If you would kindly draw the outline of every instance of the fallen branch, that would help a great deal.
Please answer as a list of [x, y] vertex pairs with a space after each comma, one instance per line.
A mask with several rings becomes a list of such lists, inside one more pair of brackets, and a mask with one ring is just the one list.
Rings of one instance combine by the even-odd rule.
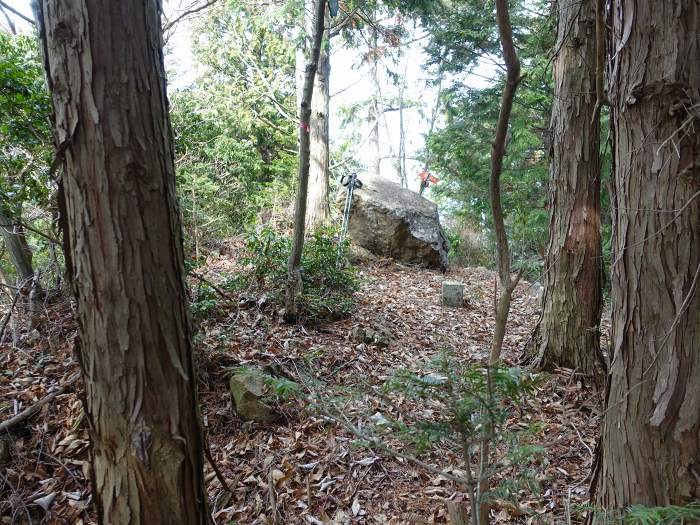
[[45, 405], [53, 401], [58, 396], [66, 392], [69, 386], [76, 382], [80, 375], [81, 374], [76, 374], [64, 384], [60, 386], [57, 390], [49, 394], [13, 417], [0, 423], [0, 434], [10, 430], [13, 427], [34, 416]]
[[194, 271], [190, 271], [189, 274], [196, 279], [212, 288], [214, 291], [224, 299], [230, 302], [237, 304], [237, 301], [224, 291], [212, 282], [202, 275]]

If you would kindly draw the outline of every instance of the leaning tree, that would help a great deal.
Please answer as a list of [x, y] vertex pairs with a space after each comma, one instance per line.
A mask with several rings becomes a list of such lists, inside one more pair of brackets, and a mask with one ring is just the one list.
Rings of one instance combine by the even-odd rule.
[[700, 5], [697, 0], [656, 1], [652, 0], [611, 1], [611, 30], [610, 96], [614, 134], [614, 232], [612, 274], [612, 357], [609, 391], [595, 485], [595, 503], [607, 509], [621, 509], [631, 504], [658, 506], [681, 504], [700, 499], [700, 300], [700, 116]]
[[52, 94], [55, 117], [54, 133], [58, 154], [62, 159], [69, 242], [80, 332], [78, 353], [86, 390], [85, 410], [92, 443], [93, 493], [101, 524], [203, 524], [209, 522], [203, 476], [202, 444], [187, 299], [185, 291], [182, 240], [175, 193], [175, 173], [161, 41], [159, 0], [41, 0], [36, 6], [49, 88]]

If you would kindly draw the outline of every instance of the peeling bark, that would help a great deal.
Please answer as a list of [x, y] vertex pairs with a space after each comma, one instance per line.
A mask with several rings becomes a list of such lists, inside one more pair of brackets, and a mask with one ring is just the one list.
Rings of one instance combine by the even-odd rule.
[[177, 207], [171, 129], [168, 113], [160, 29], [160, 4], [157, 0], [112, 2], [107, 0], [43, 0], [36, 5], [46, 70], [55, 113], [55, 140], [64, 157], [63, 181], [81, 342], [78, 353], [86, 390], [86, 414], [90, 429], [93, 470], [93, 491], [100, 524], [203, 524], [209, 522], [203, 476], [202, 443], [189, 315], [185, 290], [181, 230]]
[[607, 410], [602, 434], [594, 501], [607, 509], [621, 509], [631, 504], [655, 505], [684, 504], [700, 498], [700, 282], [700, 134], [696, 133], [700, 120], [700, 48], [700, 1], [692, 0], [655, 1], [651, 0], [612, 1], [612, 72], [610, 98], [615, 135], [614, 159], [616, 163], [612, 281], [613, 307], [612, 359]]
[[595, 0], [585, 0], [581, 3], [559, 2], [558, 38], [556, 47], [559, 51], [554, 62], [554, 98], [551, 123], [552, 141], [550, 172], [550, 204], [549, 243], [545, 265], [545, 285], [542, 317], [526, 349], [526, 359], [537, 368], [548, 370], [561, 366], [574, 369], [587, 376], [601, 378], [603, 370], [599, 341], [601, 297], [600, 170], [600, 128], [597, 108], [596, 83], [596, 61]]

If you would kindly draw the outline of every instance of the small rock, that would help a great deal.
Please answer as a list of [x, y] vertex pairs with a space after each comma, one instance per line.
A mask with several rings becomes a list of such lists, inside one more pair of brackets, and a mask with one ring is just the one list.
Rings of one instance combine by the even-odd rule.
[[268, 423], [278, 422], [281, 418], [280, 413], [270, 406], [262, 401], [266, 393], [265, 375], [261, 370], [253, 368], [246, 368], [238, 371], [231, 377], [230, 384], [230, 389], [235, 410], [238, 415], [244, 420]]
[[444, 306], [455, 307], [459, 307], [463, 306], [464, 298], [464, 287], [463, 283], [455, 281], [443, 281], [442, 286], [442, 303]]
[[379, 324], [365, 327], [361, 326], [355, 326], [351, 331], [350, 336], [353, 341], [362, 342], [380, 347], [387, 347], [394, 339], [393, 333], [385, 327]]
[[41, 340], [41, 336], [40, 332], [36, 329], [33, 329], [26, 337], [26, 342], [29, 344], [34, 344], [40, 341]]
[[351, 340], [358, 342], [364, 342], [365, 336], [365, 329], [361, 326], [360, 325], [356, 325], [351, 329], [350, 336]]

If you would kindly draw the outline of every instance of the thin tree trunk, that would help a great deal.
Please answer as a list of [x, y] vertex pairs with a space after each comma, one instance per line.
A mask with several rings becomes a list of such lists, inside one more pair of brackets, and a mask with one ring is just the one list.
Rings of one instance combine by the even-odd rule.
[[559, 1], [558, 40], [555, 48], [559, 50], [554, 62], [554, 98], [551, 123], [552, 141], [550, 172], [550, 210], [549, 243], [545, 266], [545, 281], [542, 317], [526, 349], [526, 359], [537, 368], [550, 370], [560, 366], [571, 368], [587, 376], [602, 379], [603, 363], [599, 343], [599, 330], [601, 303], [600, 170], [600, 129], [596, 90], [596, 65], [595, 0], [584, 0], [580, 3]]
[[696, 130], [700, 121], [700, 5], [697, 0], [678, 0], [663, 2], [651, 0], [611, 1], [613, 57], [610, 96], [614, 134], [615, 187], [612, 280], [612, 357], [609, 394], [594, 488], [596, 505], [615, 511], [632, 504], [656, 506], [681, 505], [700, 499], [700, 276], [700, 135]]
[[372, 90], [372, 96], [369, 115], [369, 121], [373, 123], [370, 132], [368, 159], [368, 175], [375, 177], [379, 177], [381, 172], [381, 156], [379, 130], [380, 106], [379, 108], [380, 90], [378, 75], [379, 62], [378, 39], [377, 31], [375, 27], [372, 30], [372, 48], [370, 51], [370, 75]]
[[329, 188], [329, 127], [330, 105], [330, 66], [329, 39], [325, 40], [320, 51], [318, 67], [315, 78], [311, 106], [310, 131], [310, 152], [311, 158], [309, 170], [309, 193], [307, 201], [306, 228], [311, 229], [326, 223], [330, 217]]
[[4, 241], [10, 260], [16, 272], [17, 282], [26, 286], [31, 284], [34, 274], [32, 262], [32, 254], [26, 240], [24, 228], [0, 207], [0, 233]]
[[[506, 140], [514, 97], [520, 81], [520, 63], [513, 42], [513, 36], [507, 0], [496, 0], [496, 14], [502, 50], [507, 72], [496, 130], [491, 151], [490, 198], [497, 244], [497, 258], [499, 278], [502, 291], [497, 304], [494, 335], [489, 358], [489, 367], [497, 366], [499, 362], [510, 308], [512, 293], [517, 285], [520, 274], [514, 278], [511, 277], [508, 240], [505, 228], [500, 192], [500, 178], [507, 145]], [[490, 521], [490, 505], [483, 500], [483, 494], [487, 492], [489, 483], [487, 473], [490, 463], [490, 440], [486, 439], [482, 445], [480, 474], [484, 479], [480, 481], [478, 490], [479, 500], [479, 516], [478, 525], [487, 525]], [[489, 399], [493, 390], [489, 371], [488, 379]], [[490, 434], [490, 428], [484, 431]]]
[[512, 29], [506, 0], [496, 0], [496, 13], [504, 60], [506, 64], [507, 72], [496, 131], [491, 150], [490, 199], [497, 245], [497, 259], [499, 280], [502, 291], [497, 307], [495, 332], [490, 355], [490, 365], [499, 362], [508, 317], [511, 295], [520, 277], [511, 278], [510, 254], [503, 213], [500, 192], [500, 179], [503, 161], [506, 151], [506, 140], [514, 97], [520, 81], [520, 63], [513, 42]]
[[291, 251], [288, 263], [288, 274], [285, 295], [285, 319], [289, 322], [294, 322], [298, 317], [297, 298], [302, 286], [300, 267], [304, 242], [306, 207], [309, 177], [310, 157], [310, 120], [314, 81], [318, 64], [324, 28], [324, 18], [326, 0], [316, 0], [314, 15], [315, 25], [313, 35], [313, 46], [306, 67], [303, 91], [300, 107], [300, 117], [299, 133], [300, 137], [297, 192], [295, 202], [294, 228]]
[[53, 96], [57, 149], [65, 154], [63, 178], [81, 342], [78, 353], [86, 390], [86, 415], [90, 428], [93, 475], [93, 494], [100, 524], [208, 524], [207, 496], [204, 485], [202, 443], [190, 323], [184, 280], [182, 234], [177, 208], [173, 151], [161, 45], [160, 2], [153, 0], [43, 0], [36, 4], [49, 87]]
[[400, 182], [402, 188], [407, 188], [408, 186], [406, 170], [406, 139], [404, 117], [404, 103], [406, 76], [406, 71], [404, 71], [404, 75], [401, 87], [399, 93], [399, 150], [397, 162]]

